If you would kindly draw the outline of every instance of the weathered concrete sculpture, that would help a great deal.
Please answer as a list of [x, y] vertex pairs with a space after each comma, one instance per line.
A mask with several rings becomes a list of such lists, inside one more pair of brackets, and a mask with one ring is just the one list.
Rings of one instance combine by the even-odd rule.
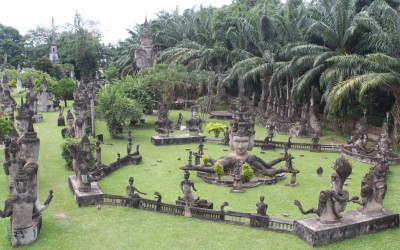
[[390, 153], [393, 149], [393, 142], [391, 138], [389, 138], [389, 131], [387, 123], [385, 122], [382, 127], [381, 134], [381, 135], [376, 142], [376, 146], [375, 150], [377, 151], [377, 157], [381, 158], [385, 158], [389, 152]]
[[265, 138], [261, 147], [262, 150], [271, 150], [275, 149], [275, 145], [272, 142], [273, 139], [275, 135], [275, 126], [271, 124], [266, 126], [267, 132], [267, 136]]
[[158, 133], [158, 136], [161, 137], [168, 137], [169, 135], [169, 133], [172, 128], [172, 124], [173, 124], [172, 120], [168, 119], [168, 110], [166, 106], [164, 105], [160, 105], [158, 112], [158, 120], [155, 121], [155, 129]]
[[135, 178], [131, 177], [129, 179], [129, 184], [126, 188], [126, 202], [125, 206], [137, 208], [139, 207], [140, 196], [138, 195], [141, 194], [145, 195], [147, 194], [140, 191], [134, 186], [133, 185], [134, 179]]
[[50, 112], [54, 111], [59, 110], [59, 103], [55, 103], [53, 100], [53, 94], [51, 90], [47, 89], [47, 82], [45, 78], [46, 77], [43, 77], [42, 84], [42, 89], [37, 92], [37, 110], [41, 112]]
[[224, 133], [224, 140], [223, 138], [224, 145], [229, 145], [229, 132], [230, 134], [229, 129], [229, 128], [227, 125]]
[[319, 145], [319, 141], [320, 139], [317, 133], [314, 133], [313, 137], [312, 138], [312, 145], [310, 149], [311, 152], [321, 152], [321, 146]]
[[388, 173], [389, 168], [384, 159], [381, 162], [373, 167], [371, 167], [369, 173], [366, 174], [361, 183], [361, 201], [358, 196], [352, 197], [351, 201], [355, 203], [359, 204], [363, 206], [362, 211], [363, 214], [378, 214], [382, 213], [383, 204], [382, 203], [386, 193], [387, 189], [386, 180], [386, 176]]
[[[247, 106], [244, 97], [244, 88], [242, 85], [241, 90], [241, 94], [239, 98], [239, 107], [235, 108], [234, 118], [231, 122], [230, 126], [229, 143], [231, 149], [235, 151], [235, 152], [217, 159], [219, 164], [223, 166], [224, 174], [233, 176], [237, 175], [239, 169], [244, 163], [248, 163], [251, 167], [255, 175], [263, 177], [267, 176], [269, 177], [273, 177], [277, 174], [285, 172], [290, 172], [290, 170], [283, 168], [271, 168], [276, 164], [286, 159], [285, 157], [279, 158], [267, 163], [257, 156], [247, 153], [254, 147], [254, 121], [252, 115]], [[197, 165], [181, 167], [182, 170], [194, 170], [214, 174], [214, 165], [217, 161], [217, 160], [210, 157], [210, 161], [213, 165]]]
[[25, 105], [21, 105], [17, 117], [16, 115], [17, 124], [17, 128], [21, 133], [21, 135], [25, 133], [25, 131], [27, 131], [29, 123], [30, 118], [30, 114], [28, 109], [26, 109]]
[[141, 45], [143, 46], [139, 49], [135, 49], [135, 60], [133, 63], [132, 67], [135, 72], [139, 71], [143, 69], [153, 67], [156, 65], [157, 61], [157, 49], [153, 48], [152, 45], [152, 38], [150, 30], [150, 26], [148, 22], [147, 21], [147, 17], [146, 17], [142, 32], [140, 39]]
[[9, 176], [9, 185], [10, 195], [12, 195], [16, 194], [16, 188], [15, 190], [14, 180], [18, 172], [19, 166], [19, 158], [18, 153], [19, 155], [20, 148], [17, 142], [17, 139], [11, 139], [10, 145], [6, 148], [7, 150], [6, 157], [7, 161], [3, 164], [5, 174]]
[[68, 110], [66, 120], [67, 118], [67, 122], [68, 126], [67, 128], [63, 128], [61, 131], [62, 136], [64, 139], [68, 137], [75, 137], [74, 117], [71, 112], [72, 111]]
[[127, 148], [127, 153], [128, 155], [131, 154], [132, 146], [132, 133], [129, 129], [128, 133], [128, 137]]
[[84, 99], [76, 99], [73, 105], [75, 116], [75, 122], [74, 126], [75, 132], [75, 138], [81, 138], [85, 135], [87, 134], [86, 130], [90, 130], [90, 120], [89, 122], [90, 117], [91, 116], [86, 113], [87, 109], [87, 106]]
[[72, 144], [69, 145], [69, 150], [73, 158], [73, 168], [76, 175], [76, 179], [78, 186], [80, 192], [91, 192], [91, 186], [89, 178], [89, 171], [91, 167], [90, 164], [90, 142], [86, 134], [82, 139], [80, 145], [76, 146]]
[[58, 127], [59, 126], [65, 126], [65, 119], [63, 113], [63, 108], [61, 108], [60, 111], [57, 122]]
[[202, 132], [202, 119], [198, 117], [197, 118], [198, 110], [197, 106], [192, 106], [191, 109], [191, 117], [186, 120], [186, 126], [189, 131], [189, 135], [191, 136], [195, 136], [199, 135], [200, 132]]
[[182, 112], [179, 112], [178, 119], [176, 124], [174, 128], [176, 130], [180, 130], [183, 118], [182, 114], [180, 113]]
[[4, 218], [7, 217], [11, 217], [11, 236], [12, 246], [15, 247], [28, 245], [34, 242], [40, 234], [42, 230], [42, 221], [41, 212], [47, 208], [53, 197], [51, 189], [47, 199], [43, 206], [41, 206], [38, 200], [28, 192], [28, 183], [29, 179], [22, 167], [22, 163], [21, 163], [17, 174], [14, 180], [16, 191], [17, 193], [10, 199], [6, 200], [4, 212], [0, 210], [0, 217]]
[[343, 186], [347, 178], [352, 172], [352, 165], [342, 155], [333, 163], [332, 167], [337, 172], [331, 175], [331, 184], [332, 190], [324, 190], [320, 192], [318, 208], [312, 208], [306, 211], [303, 210], [301, 203], [297, 200], [294, 201], [294, 204], [299, 207], [302, 214], [316, 213], [319, 217], [321, 223], [336, 223], [340, 221], [341, 217], [340, 213], [344, 211], [346, 206], [349, 199], [349, 193], [347, 190], [343, 190]]
[[180, 187], [184, 195], [183, 200], [184, 198], [185, 204], [185, 216], [190, 217], [191, 217], [191, 213], [189, 207], [194, 205], [194, 200], [195, 202], [191, 189], [195, 190], [193, 191], [198, 191], [195, 189], [194, 182], [190, 180], [189, 181], [190, 176], [190, 172], [188, 171], [184, 171], [184, 179], [181, 180], [181, 182]]

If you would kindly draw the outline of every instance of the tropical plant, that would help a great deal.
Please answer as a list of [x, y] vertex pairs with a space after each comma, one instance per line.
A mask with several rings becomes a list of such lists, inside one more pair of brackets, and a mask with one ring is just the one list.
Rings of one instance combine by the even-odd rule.
[[242, 165], [242, 177], [244, 181], [245, 182], [251, 181], [249, 180], [251, 179], [253, 175], [253, 171], [249, 164], [246, 161], [246, 163]]
[[224, 173], [224, 169], [222, 165], [218, 162], [214, 165], [214, 170], [219, 180], [221, 178]]
[[204, 164], [207, 165], [210, 161], [210, 157], [207, 155], [202, 155], [202, 159]]
[[212, 122], [208, 123], [206, 128], [208, 133], [213, 132], [216, 138], [218, 138], [220, 133], [225, 131], [226, 125], [224, 125], [221, 123], [210, 123]]
[[142, 106], [138, 104], [135, 100], [128, 98], [120, 88], [120, 86], [117, 85], [104, 88], [102, 92], [97, 99], [98, 104], [96, 108], [96, 116], [101, 120], [106, 121], [107, 126], [109, 130], [111, 136], [115, 138], [120, 138], [123, 129], [122, 124], [126, 125], [134, 121], [139, 121], [143, 114], [143, 110]]

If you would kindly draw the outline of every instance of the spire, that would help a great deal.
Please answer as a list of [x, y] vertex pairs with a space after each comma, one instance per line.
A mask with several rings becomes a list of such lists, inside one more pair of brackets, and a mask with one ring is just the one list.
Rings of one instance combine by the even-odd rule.
[[54, 22], [54, 18], [52, 18], [52, 41], [51, 46], [56, 46], [55, 41], [55, 31]]
[[147, 16], [146, 16], [144, 25], [143, 26], [142, 33], [140, 39], [142, 47], [152, 47], [152, 36], [151, 36], [149, 24], [147, 20]]
[[57, 51], [57, 48], [55, 40], [55, 31], [54, 18], [52, 18], [52, 40], [50, 48], [49, 60], [53, 62], [54, 63], [58, 64], [59, 63], [59, 59]]

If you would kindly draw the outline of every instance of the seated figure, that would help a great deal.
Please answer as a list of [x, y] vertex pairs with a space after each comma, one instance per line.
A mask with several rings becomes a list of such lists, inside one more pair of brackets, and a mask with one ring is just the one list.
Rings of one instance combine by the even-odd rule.
[[318, 208], [312, 208], [306, 211], [303, 210], [301, 203], [297, 200], [294, 201], [294, 204], [299, 207], [301, 213], [304, 214], [315, 213], [320, 217], [320, 222], [326, 224], [339, 222], [341, 218], [340, 213], [344, 211], [348, 201], [349, 197], [349, 193], [347, 190], [343, 190], [343, 186], [347, 178], [352, 172], [352, 165], [342, 155], [333, 163], [332, 167], [337, 172], [332, 174], [331, 179], [331, 184], [332, 190], [323, 190], [320, 192], [319, 199]]
[[72, 137], [71, 138], [75, 137], [74, 119], [74, 117], [70, 110], [68, 110], [67, 115], [67, 122], [68, 126], [67, 128], [63, 128], [61, 131], [62, 136], [64, 139], [68, 137]]
[[195, 136], [199, 135], [200, 132], [202, 132], [202, 119], [197, 117], [198, 111], [198, 110], [197, 106], [192, 106], [191, 109], [191, 117], [186, 120], [186, 126], [189, 131], [189, 135], [191, 136]]
[[155, 121], [155, 129], [158, 133], [158, 136], [161, 137], [168, 137], [173, 124], [172, 120], [168, 119], [168, 110], [166, 106], [164, 105], [160, 105], [158, 113], [158, 120]]

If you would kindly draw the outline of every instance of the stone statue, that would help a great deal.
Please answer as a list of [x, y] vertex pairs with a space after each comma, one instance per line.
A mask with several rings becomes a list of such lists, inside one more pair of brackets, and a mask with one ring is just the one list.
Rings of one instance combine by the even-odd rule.
[[310, 149], [311, 152], [321, 152], [321, 148], [319, 144], [318, 144], [320, 139], [317, 133], [314, 133], [314, 134], [312, 138], [312, 145]]
[[75, 138], [82, 138], [85, 134], [86, 128], [90, 128], [90, 123], [88, 123], [87, 114], [85, 114], [87, 110], [87, 106], [84, 100], [82, 99], [79, 99], [75, 100], [73, 105], [75, 116], [76, 117], [74, 126], [75, 134]]
[[42, 84], [42, 89], [37, 92], [37, 110], [41, 112], [49, 112], [54, 111], [59, 109], [59, 105], [54, 103], [53, 100], [53, 94], [51, 90], [47, 89], [47, 82], [45, 78], [46, 77], [43, 77]]
[[127, 154], [129, 155], [131, 154], [132, 146], [132, 133], [129, 129], [128, 133], [128, 137], [127, 148]]
[[224, 133], [224, 140], [223, 138], [224, 145], [229, 145], [229, 128], [227, 125]]
[[203, 155], [204, 153], [204, 146], [202, 142], [201, 141], [198, 147], [198, 154]]
[[98, 167], [102, 164], [101, 161], [101, 146], [100, 148], [101, 141], [97, 139], [96, 144], [96, 166]]
[[199, 135], [200, 132], [204, 132], [202, 130], [202, 119], [198, 117], [197, 118], [198, 110], [197, 106], [192, 106], [191, 109], [191, 117], [186, 120], [186, 126], [189, 131], [189, 135], [191, 136], [195, 136]]
[[12, 195], [16, 194], [16, 188], [15, 190], [14, 180], [18, 172], [19, 166], [19, 158], [18, 156], [20, 149], [16, 139], [11, 139], [10, 145], [5, 149], [7, 149], [7, 153], [6, 158], [9, 158], [8, 159], [3, 165], [5, 174], [9, 176], [9, 185], [10, 195]]
[[153, 48], [152, 45], [152, 37], [150, 31], [150, 26], [148, 22], [147, 21], [147, 16], [144, 24], [140, 39], [142, 47], [140, 49], [136, 49], [135, 52], [135, 59], [132, 66], [132, 67], [135, 73], [143, 69], [153, 67], [156, 65], [157, 61], [157, 49]]
[[21, 163], [17, 174], [14, 180], [16, 191], [17, 192], [13, 197], [6, 200], [4, 212], [0, 210], [0, 217], [4, 218], [7, 217], [11, 217], [11, 230], [12, 246], [14, 247], [28, 245], [35, 241], [40, 234], [42, 229], [41, 212], [47, 208], [53, 197], [51, 189], [49, 195], [43, 206], [40, 205], [39, 201], [28, 192], [28, 182], [29, 178], [26, 174], [22, 167], [22, 163]]
[[326, 224], [339, 222], [341, 218], [340, 213], [344, 211], [346, 206], [349, 199], [349, 193], [347, 190], [343, 190], [343, 186], [346, 180], [352, 171], [352, 165], [342, 155], [333, 163], [332, 167], [337, 172], [332, 174], [331, 179], [331, 184], [332, 190], [324, 190], [320, 192], [319, 200], [318, 209], [314, 208], [304, 211], [299, 201], [295, 199], [294, 204], [299, 207], [302, 214], [316, 213], [320, 217], [320, 222]]
[[29, 110], [24, 106], [26, 105], [21, 105], [17, 117], [16, 115], [17, 124], [17, 128], [21, 133], [21, 137], [27, 130], [29, 124], [30, 116]]
[[190, 180], [189, 181], [190, 176], [190, 172], [186, 170], [185, 172], [184, 170], [184, 179], [181, 180], [181, 182], [180, 187], [184, 195], [184, 199], [186, 206], [192, 206], [194, 203], [194, 197], [191, 190], [192, 189], [196, 192], [198, 191], [195, 189], [194, 182]]
[[179, 113], [177, 123], [175, 127], [173, 128], [176, 130], [180, 130], [183, 117], [180, 111]]
[[91, 169], [90, 162], [91, 161], [90, 154], [90, 142], [86, 134], [82, 139], [80, 145], [76, 146], [72, 144], [69, 145], [69, 150], [73, 158], [73, 168], [76, 175], [76, 179], [79, 192], [90, 192], [91, 190], [89, 171]]
[[386, 193], [387, 189], [386, 181], [386, 177], [388, 173], [389, 168], [385, 160], [383, 160], [372, 168], [371, 166], [369, 173], [366, 174], [361, 183], [361, 201], [357, 195], [351, 198], [352, 202], [359, 204], [363, 206], [362, 213], [367, 214], [378, 214], [382, 213], [383, 204], [382, 203]]
[[266, 216], [266, 212], [267, 212], [268, 205], [264, 203], [264, 196], [260, 196], [260, 202], [259, 202], [256, 204], [257, 208], [257, 212], [256, 210], [257, 215], [259, 215]]
[[140, 191], [134, 186], [133, 185], [134, 179], [135, 178], [131, 177], [129, 179], [129, 184], [126, 188], [126, 197], [129, 198], [140, 198], [139, 193], [145, 195], [147, 194]]
[[60, 111], [58, 118], [58, 126], [65, 126], [65, 119], [63, 113], [64, 109], [63, 111], [63, 108], [61, 108]]
[[354, 144], [353, 145], [352, 151], [355, 153], [365, 153], [366, 151], [366, 147], [368, 139], [368, 135], [365, 133], [365, 129], [367, 122], [365, 115], [364, 113], [364, 117], [359, 120], [356, 125], [355, 133], [351, 136], [351, 140], [348, 143]]
[[161, 137], [167, 137], [169, 136], [169, 132], [172, 128], [172, 124], [173, 124], [172, 120], [168, 119], [168, 110], [166, 106], [164, 105], [160, 105], [158, 112], [158, 120], [155, 121], [155, 129], [158, 133], [158, 136]]
[[268, 132], [267, 131], [267, 136], [265, 138], [263, 142], [263, 144], [270, 144], [268, 143], [272, 142], [273, 138], [275, 135], [275, 126], [271, 124], [272, 125], [267, 125], [266, 128]]
[[389, 153], [393, 150], [393, 143], [391, 138], [389, 138], [389, 131], [387, 123], [385, 122], [382, 127], [381, 134], [381, 135], [376, 142], [376, 146], [375, 150], [377, 151], [377, 155], [379, 158], [383, 158]]
[[66, 120], [67, 118], [67, 122], [68, 126], [67, 128], [63, 128], [61, 131], [62, 136], [64, 139], [68, 137], [75, 137], [74, 119], [74, 117], [71, 112], [72, 111], [68, 110]]

